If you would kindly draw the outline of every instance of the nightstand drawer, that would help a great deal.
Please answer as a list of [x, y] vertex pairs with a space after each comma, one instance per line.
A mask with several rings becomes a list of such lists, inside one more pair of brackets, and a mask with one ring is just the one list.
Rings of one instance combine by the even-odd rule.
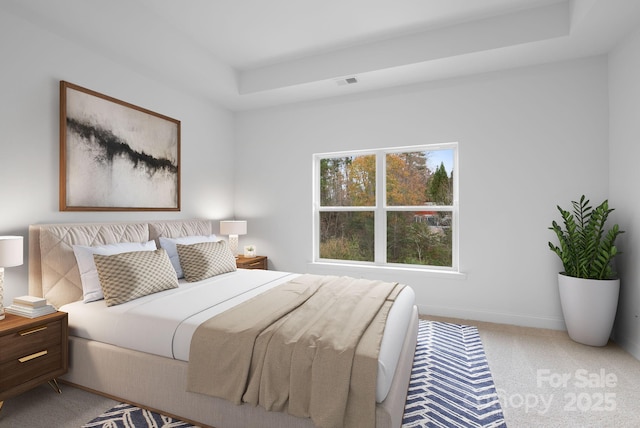
[[236, 260], [237, 267], [244, 269], [259, 269], [266, 270], [268, 269], [267, 264], [267, 257], [265, 256], [245, 257], [239, 256]]
[[60, 320], [33, 326], [15, 332], [11, 334], [0, 336], [0, 363], [15, 359], [56, 345], [60, 345], [61, 341], [62, 327]]
[[50, 381], [67, 372], [68, 366], [68, 315], [63, 312], [57, 312], [32, 319], [11, 314], [5, 314], [5, 319], [0, 322], [0, 404], [6, 399], [26, 391], [44, 382]]
[[3, 375], [0, 378], [0, 391], [4, 391], [35, 379], [41, 376], [52, 378], [51, 373], [57, 372], [63, 369], [63, 360], [61, 357], [61, 345], [58, 343], [50, 347], [42, 347], [37, 351], [25, 354], [7, 361], [0, 363], [0, 371]]

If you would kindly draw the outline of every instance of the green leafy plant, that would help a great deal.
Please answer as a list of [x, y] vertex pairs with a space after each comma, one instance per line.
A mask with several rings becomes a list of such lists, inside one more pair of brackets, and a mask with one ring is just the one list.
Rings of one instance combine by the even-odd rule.
[[614, 209], [610, 209], [606, 200], [594, 209], [590, 206], [588, 201], [583, 194], [579, 202], [572, 201], [573, 213], [558, 207], [564, 223], [564, 231], [555, 220], [549, 229], [555, 232], [559, 241], [559, 247], [549, 242], [550, 249], [558, 255], [564, 266], [564, 274], [569, 276], [590, 279], [615, 279], [616, 275], [612, 267], [612, 260], [618, 253], [615, 241], [618, 235], [623, 233], [616, 223], [612, 228], [605, 232], [605, 226], [608, 216]]

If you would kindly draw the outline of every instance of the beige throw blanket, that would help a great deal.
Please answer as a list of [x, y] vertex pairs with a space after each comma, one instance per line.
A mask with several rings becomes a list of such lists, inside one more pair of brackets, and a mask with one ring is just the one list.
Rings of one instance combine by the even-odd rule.
[[403, 286], [394, 283], [330, 276], [303, 275], [204, 322], [195, 332], [191, 343], [187, 390], [223, 398], [237, 404], [248, 403], [261, 406], [270, 411], [285, 411], [298, 417], [310, 417], [319, 428], [348, 427], [375, 427], [375, 399], [378, 353], [388, 311]]

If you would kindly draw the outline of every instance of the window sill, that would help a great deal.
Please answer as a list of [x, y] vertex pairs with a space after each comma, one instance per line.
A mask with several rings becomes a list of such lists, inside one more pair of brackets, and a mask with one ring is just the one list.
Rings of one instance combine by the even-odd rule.
[[465, 280], [468, 274], [456, 271], [442, 270], [414, 267], [368, 265], [353, 263], [309, 262], [308, 266], [309, 272], [320, 274], [341, 274], [354, 275], [358, 276], [363, 275], [369, 276], [380, 275], [382, 280], [385, 277], [393, 278], [393, 275], [403, 275], [407, 274], [412, 275], [417, 274], [435, 278], [442, 278], [460, 280]]

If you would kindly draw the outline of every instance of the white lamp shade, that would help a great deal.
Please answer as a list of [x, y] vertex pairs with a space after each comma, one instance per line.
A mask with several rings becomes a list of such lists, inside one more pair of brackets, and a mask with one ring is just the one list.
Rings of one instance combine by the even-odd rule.
[[0, 267], [4, 268], [5, 267], [18, 266], [23, 264], [23, 236], [0, 236]]
[[220, 235], [243, 235], [247, 233], [247, 221], [220, 221]]

